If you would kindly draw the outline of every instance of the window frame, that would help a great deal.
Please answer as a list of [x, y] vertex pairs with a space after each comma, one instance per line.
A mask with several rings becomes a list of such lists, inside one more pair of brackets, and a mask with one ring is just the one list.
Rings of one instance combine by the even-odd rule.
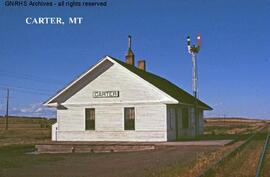
[[[135, 126], [136, 122], [135, 124], [136, 120], [135, 122], [136, 116], [136, 111], [135, 107], [124, 107], [124, 117], [123, 115], [124, 119], [124, 131], [134, 131], [136, 128], [136, 124]], [[129, 109], [133, 110], [133, 115], [134, 113], [133, 118], [134, 116], [133, 121], [133, 126], [131, 127], [127, 127], [127, 122], [125, 121], [129, 119], [126, 119], [126, 110]], [[131, 118], [130, 120], [132, 120]]]
[[[88, 131], [95, 131], [96, 127], [96, 122], [95, 124], [96, 120], [95, 122], [96, 118], [96, 113], [95, 108], [85, 108], [85, 130]], [[91, 121], [89, 122], [86, 121], [92, 120], [91, 117], [91, 115], [94, 115], [94, 117], [93, 121], [94, 119], [93, 123], [94, 122], [92, 126], [91, 124]], [[89, 118], [87, 118], [87, 112], [89, 109]], [[95, 114], [91, 114], [91, 111], [95, 112], [93, 113]], [[88, 125], [89, 123], [90, 125]]]

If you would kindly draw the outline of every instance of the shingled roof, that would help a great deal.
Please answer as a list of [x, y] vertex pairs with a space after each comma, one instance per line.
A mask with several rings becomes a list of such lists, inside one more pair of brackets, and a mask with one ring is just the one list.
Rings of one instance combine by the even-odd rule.
[[[187, 92], [177, 86], [169, 81], [161, 77], [154, 74], [137, 68], [131, 65], [125, 63], [117, 59], [110, 56], [111, 60], [112, 59], [127, 69], [134, 73], [140, 77], [153, 85], [169, 95], [179, 101], [179, 103], [192, 104], [190, 105], [194, 104], [195, 99], [194, 98], [194, 97]], [[200, 107], [202, 107], [207, 110], [212, 110], [212, 108], [198, 99], [197, 100], [197, 105]]]

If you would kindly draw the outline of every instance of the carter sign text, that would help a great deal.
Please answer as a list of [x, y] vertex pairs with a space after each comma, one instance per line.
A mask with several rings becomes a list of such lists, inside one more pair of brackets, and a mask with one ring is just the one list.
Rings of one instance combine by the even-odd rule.
[[108, 98], [119, 97], [119, 91], [93, 91], [93, 98]]

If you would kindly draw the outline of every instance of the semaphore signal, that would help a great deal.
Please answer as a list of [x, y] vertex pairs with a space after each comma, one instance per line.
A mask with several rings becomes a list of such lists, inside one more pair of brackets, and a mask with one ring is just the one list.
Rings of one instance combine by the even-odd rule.
[[197, 45], [193, 45], [191, 46], [190, 36], [187, 37], [187, 42], [189, 55], [190, 53], [192, 57], [193, 71], [193, 75], [192, 79], [193, 87], [192, 85], [194, 97], [197, 98], [197, 94], [198, 90], [197, 85], [197, 70], [196, 57], [200, 50], [201, 43], [201, 39], [200, 32], [197, 37]]
[[198, 91], [197, 80], [198, 82], [197, 67], [196, 59], [198, 52], [199, 54], [201, 43], [201, 39], [200, 32], [197, 37], [197, 45], [192, 45], [191, 47], [191, 43], [190, 36], [187, 37], [187, 45], [189, 54], [191, 54], [192, 58], [192, 67], [193, 65], [192, 74], [192, 86], [194, 97], [194, 110], [195, 124], [195, 128], [196, 134], [199, 134], [199, 121], [197, 113], [197, 101]]

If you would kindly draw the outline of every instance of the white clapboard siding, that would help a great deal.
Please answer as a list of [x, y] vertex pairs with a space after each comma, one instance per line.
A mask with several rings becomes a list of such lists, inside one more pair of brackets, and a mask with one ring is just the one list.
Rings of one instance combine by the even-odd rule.
[[199, 128], [199, 134], [202, 135], [204, 131], [204, 120], [203, 116], [204, 118], [203, 111], [204, 110], [200, 110], [199, 119], [199, 125], [200, 123]]
[[61, 110], [57, 110], [58, 122], [58, 130], [61, 131], [84, 131], [85, 127], [84, 120], [85, 122], [85, 114], [84, 109], [81, 109], [77, 107], [72, 108], [72, 107], [69, 108]]
[[[112, 66], [83, 88], [67, 100], [64, 102], [67, 104], [73, 104], [96, 103], [112, 103], [135, 102], [147, 102], [164, 101], [168, 101], [169, 99], [148, 84], [142, 79], [137, 77], [132, 73], [125, 68], [118, 64], [113, 64]], [[119, 91], [120, 96], [116, 98], [93, 98], [93, 91]]]
[[56, 141], [57, 140], [56, 136], [57, 138], [57, 131], [58, 123], [57, 122], [53, 124], [51, 128], [52, 128], [51, 135], [51, 137], [52, 141]]
[[[176, 137], [183, 138], [194, 137], [195, 135], [195, 119], [194, 115], [193, 108], [185, 106], [186, 105], [167, 105], [167, 138], [170, 142], [171, 141], [176, 139]], [[188, 108], [189, 112], [189, 128], [185, 128], [185, 130], [182, 126], [182, 108]], [[196, 110], [199, 111], [199, 134], [203, 134], [203, 128], [204, 124], [203, 117], [203, 110], [201, 109]], [[171, 115], [173, 116], [171, 119], [170, 110], [171, 109], [175, 109], [176, 113], [175, 115]], [[173, 129], [170, 128], [170, 121], [172, 121], [173, 127]], [[177, 118], [178, 126], [178, 130], [175, 129], [177, 129], [176, 124], [176, 120]], [[176, 131], [178, 131], [177, 134], [176, 136]]]
[[[57, 110], [58, 122], [58, 141], [167, 141], [166, 116], [166, 105], [159, 102], [163, 101], [167, 101], [170, 99], [153, 87], [118, 64], [113, 64], [112, 66], [108, 65], [107, 69], [84, 87], [79, 90], [62, 104], [66, 108]], [[124, 131], [124, 107], [135, 107], [135, 131]], [[95, 131], [85, 131], [85, 108], [95, 108]], [[119, 97], [113, 98], [93, 98], [93, 91], [119, 91]]]
[[[107, 57], [95, 67], [78, 80], [59, 95], [47, 102], [57, 103], [57, 132], [53, 134], [53, 140], [62, 141], [170, 141], [182, 136], [190, 137], [195, 135], [194, 123], [195, 119], [190, 106], [188, 107], [190, 117], [189, 121], [190, 125], [188, 129], [182, 129], [182, 116], [181, 111], [183, 107], [187, 107], [187, 105], [180, 105], [178, 101], [141, 78], [118, 63]], [[135, 130], [124, 130], [124, 107], [135, 107]], [[95, 108], [95, 130], [85, 130], [85, 108]], [[119, 91], [119, 97], [94, 98], [92, 93], [96, 91]], [[203, 133], [203, 112], [200, 113], [200, 133]], [[174, 113], [171, 120], [170, 109], [174, 109]], [[170, 122], [172, 122], [172, 130], [170, 127]], [[178, 125], [175, 124], [178, 120]], [[175, 133], [178, 129], [178, 134]], [[54, 127], [56, 129], [56, 124]]]
[[[85, 107], [68, 107], [66, 110], [58, 110], [58, 135], [57, 140], [60, 141], [165, 141], [167, 140], [166, 119], [166, 105], [154, 103], [155, 104], [146, 104], [142, 105], [138, 104], [130, 104], [126, 105], [122, 104], [118, 105], [109, 105], [103, 104], [91, 106], [92, 105], [86, 106], [88, 108], [95, 108], [96, 118], [95, 122], [96, 126], [95, 130], [86, 131], [85, 128], [85, 114], [84, 116]], [[124, 107], [135, 107], [135, 131], [131, 130], [124, 130]]]
[[166, 105], [162, 104], [158, 105], [139, 105], [135, 107], [135, 116], [137, 117], [136, 122], [136, 130], [141, 131], [167, 131], [166, 126]]

